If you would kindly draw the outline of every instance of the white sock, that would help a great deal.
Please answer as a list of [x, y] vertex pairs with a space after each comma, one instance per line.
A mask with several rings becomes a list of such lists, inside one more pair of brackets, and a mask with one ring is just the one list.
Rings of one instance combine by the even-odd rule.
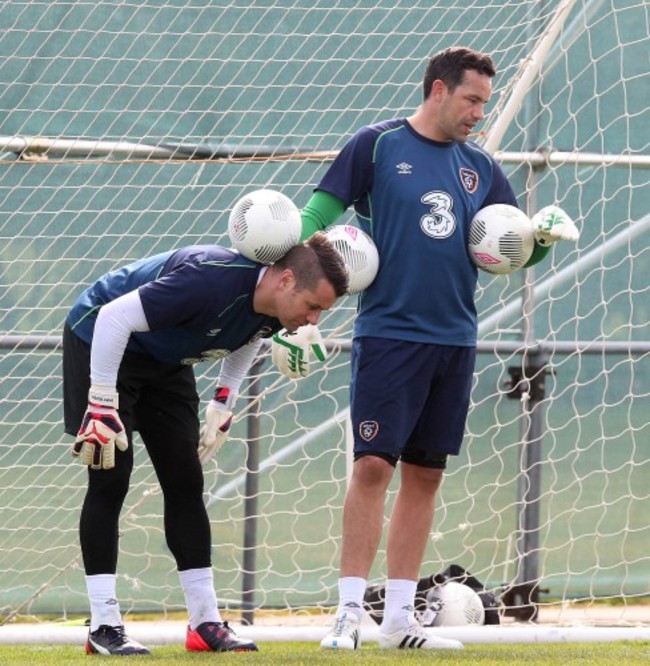
[[416, 581], [401, 579], [390, 579], [386, 581], [385, 594], [384, 616], [380, 629], [383, 633], [392, 633], [400, 629], [404, 629], [415, 622], [414, 607], [415, 596], [417, 585]]
[[90, 604], [91, 616], [90, 631], [96, 631], [100, 625], [119, 626], [122, 622], [120, 607], [116, 597], [116, 574], [98, 574], [94, 575], [86, 576], [86, 584]]
[[196, 629], [199, 625], [205, 622], [222, 622], [213, 582], [213, 571], [210, 567], [179, 571], [180, 580], [184, 595], [189, 616], [189, 625], [192, 630]]
[[367, 580], [359, 577], [343, 577], [338, 580], [339, 600], [337, 614], [343, 611], [355, 613], [360, 619], [363, 612], [363, 600], [367, 584]]

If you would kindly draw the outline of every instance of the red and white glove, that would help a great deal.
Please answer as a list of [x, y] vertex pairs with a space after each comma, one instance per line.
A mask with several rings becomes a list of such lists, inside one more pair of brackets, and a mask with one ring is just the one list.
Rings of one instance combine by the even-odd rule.
[[273, 335], [271, 347], [272, 355], [272, 361], [283, 375], [291, 379], [295, 379], [308, 376], [310, 369], [311, 354], [313, 353], [318, 361], [325, 361], [327, 353], [324, 342], [317, 326], [312, 324], [308, 324], [298, 328], [292, 333], [284, 329]]
[[81, 461], [93, 469], [112, 469], [115, 465], [115, 445], [122, 451], [126, 451], [128, 447], [128, 441], [126, 433], [117, 411], [119, 402], [118, 393], [113, 389], [102, 386], [91, 386], [88, 398], [88, 405], [78, 434], [72, 447], [72, 456], [81, 457]]
[[218, 387], [215, 391], [214, 397], [206, 406], [204, 422], [200, 432], [199, 446], [198, 451], [201, 464], [205, 465], [217, 452], [227, 438], [229, 429], [232, 423], [233, 414], [232, 409], [237, 396], [226, 387]]
[[538, 244], [546, 247], [559, 240], [577, 241], [580, 234], [574, 222], [568, 214], [562, 209], [554, 205], [550, 205], [543, 208], [532, 217], [532, 221], [534, 236]]

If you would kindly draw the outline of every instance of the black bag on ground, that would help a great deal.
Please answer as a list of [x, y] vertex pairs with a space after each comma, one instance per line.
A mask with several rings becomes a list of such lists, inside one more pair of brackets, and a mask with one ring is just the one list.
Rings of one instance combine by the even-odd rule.
[[[481, 599], [485, 612], [485, 625], [491, 625], [500, 624], [499, 608], [500, 600], [495, 594], [487, 591], [482, 583], [459, 565], [452, 564], [441, 573], [420, 578], [417, 583], [415, 599], [415, 611], [420, 615], [424, 614], [428, 607], [427, 594], [435, 587], [450, 581], [454, 581], [466, 585], [475, 591]], [[377, 624], [381, 624], [383, 617], [385, 590], [385, 585], [370, 585], [366, 590], [364, 597], [364, 607], [370, 616]]]

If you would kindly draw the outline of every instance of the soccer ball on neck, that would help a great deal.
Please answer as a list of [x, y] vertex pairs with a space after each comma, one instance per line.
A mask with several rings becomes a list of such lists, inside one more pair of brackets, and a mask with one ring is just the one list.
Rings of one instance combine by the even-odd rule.
[[379, 266], [379, 257], [377, 249], [371, 237], [360, 229], [351, 225], [334, 225], [325, 229], [325, 234], [341, 255], [348, 270], [349, 287], [347, 294], [356, 294], [366, 289], [373, 281], [376, 276]]
[[487, 272], [495, 274], [507, 274], [518, 270], [529, 260], [534, 248], [533, 225], [528, 216], [518, 208], [505, 204], [493, 204], [478, 211], [470, 224], [468, 249], [470, 257], [477, 267]]
[[290, 248], [298, 243], [302, 226], [300, 212], [294, 203], [285, 195], [277, 191], [266, 189], [261, 189], [246, 194], [236, 202], [231, 211], [228, 223], [228, 230], [231, 242], [234, 248], [247, 258], [265, 264], [273, 263], [282, 257]]

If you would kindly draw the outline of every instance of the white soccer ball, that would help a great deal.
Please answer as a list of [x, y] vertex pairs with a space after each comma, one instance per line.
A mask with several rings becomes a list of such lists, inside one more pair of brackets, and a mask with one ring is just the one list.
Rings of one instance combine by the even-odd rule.
[[431, 626], [452, 626], [483, 625], [485, 620], [485, 610], [480, 597], [473, 589], [466, 585], [453, 581], [449, 581], [439, 586], [434, 587], [427, 595], [428, 610], [432, 618]]
[[261, 189], [246, 194], [235, 203], [229, 216], [228, 231], [233, 247], [246, 257], [252, 260], [266, 264], [273, 263], [282, 257], [290, 248], [298, 243], [301, 233], [301, 215], [295, 204], [285, 195], [277, 191], [266, 189]]
[[505, 204], [494, 204], [479, 210], [471, 222], [469, 233], [469, 253], [472, 260], [477, 267], [487, 272], [495, 274], [507, 274], [519, 269], [529, 260], [534, 248], [533, 226], [528, 216], [518, 208]]
[[325, 230], [326, 235], [341, 255], [348, 270], [349, 285], [348, 294], [355, 294], [365, 290], [372, 282], [376, 276], [379, 266], [379, 257], [377, 249], [371, 237], [359, 228], [349, 225], [334, 225]]

